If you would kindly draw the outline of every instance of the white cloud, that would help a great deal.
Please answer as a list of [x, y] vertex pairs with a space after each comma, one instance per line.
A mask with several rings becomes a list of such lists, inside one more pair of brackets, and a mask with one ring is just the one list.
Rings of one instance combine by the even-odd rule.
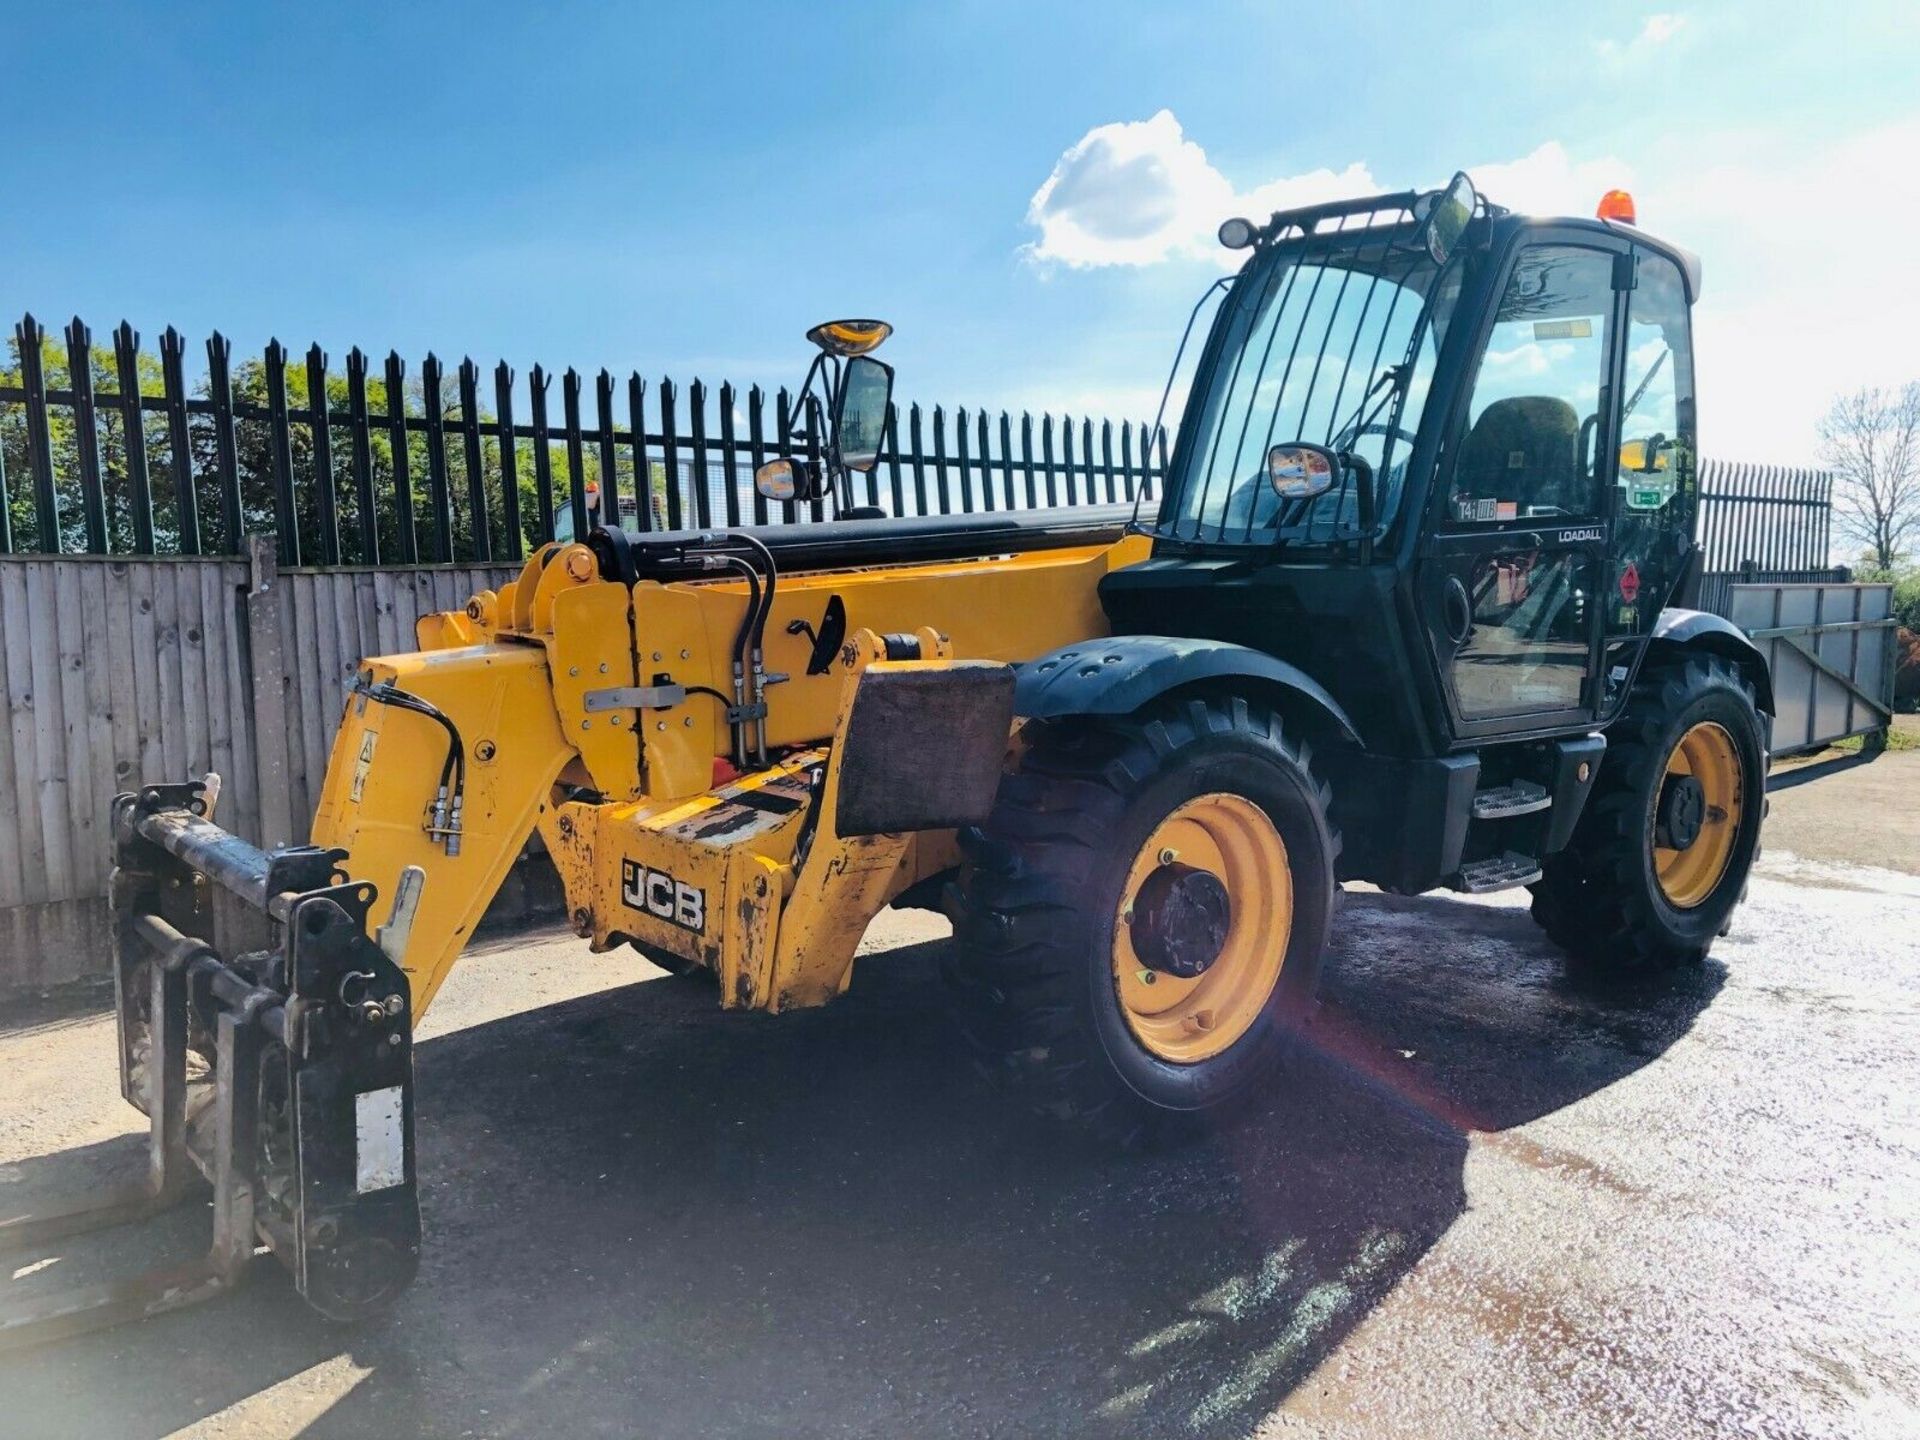
[[1687, 16], [1678, 13], [1663, 12], [1650, 15], [1632, 40], [1624, 44], [1612, 39], [1602, 39], [1593, 46], [1602, 59], [1618, 62], [1634, 60], [1644, 57], [1648, 52], [1673, 40], [1688, 26]]
[[1551, 360], [1548, 347], [1538, 342], [1530, 342], [1515, 348], [1505, 350], [1489, 349], [1483, 359], [1489, 369], [1515, 374], [1532, 375], [1543, 373], [1550, 368]]
[[1640, 41], [1652, 44], [1661, 44], [1672, 38], [1686, 23], [1686, 18], [1682, 15], [1666, 13], [1657, 13], [1647, 18], [1639, 37]]
[[1631, 188], [1634, 177], [1633, 167], [1611, 156], [1575, 162], [1559, 141], [1548, 141], [1517, 160], [1469, 165], [1467, 171], [1480, 191], [1492, 201], [1522, 214], [1589, 216], [1600, 198], [1609, 188]]
[[1815, 423], [1836, 395], [1857, 386], [1920, 379], [1920, 288], [1912, 283], [1911, 236], [1920, 233], [1920, 175], [1911, 160], [1920, 149], [1920, 117], [1816, 146], [1774, 136], [1736, 135], [1694, 149], [1672, 172], [1649, 176], [1637, 196], [1643, 225], [1702, 254], [1705, 279], [1695, 323], [1703, 453], [1790, 465], [1816, 461]]
[[[1236, 269], [1241, 257], [1220, 247], [1215, 233], [1221, 221], [1237, 214], [1263, 222], [1272, 212], [1331, 199], [1375, 193], [1386, 189], [1365, 163], [1351, 163], [1339, 171], [1324, 168], [1268, 181], [1241, 192], [1211, 164], [1201, 146], [1187, 137], [1173, 112], [1162, 110], [1146, 121], [1116, 122], [1095, 127], [1062, 154], [1029, 203], [1026, 219], [1040, 235], [1022, 250], [1032, 261], [1078, 268], [1151, 265], [1175, 259], [1205, 259]], [[1550, 141], [1517, 159], [1468, 167], [1483, 193], [1511, 209], [1540, 214], [1586, 214], [1606, 189], [1631, 183], [1632, 168], [1611, 157], [1575, 162], [1559, 142]], [[1447, 177], [1425, 177], [1435, 185]]]
[[1214, 234], [1221, 221], [1239, 213], [1261, 220], [1274, 210], [1379, 188], [1363, 166], [1351, 165], [1341, 172], [1321, 170], [1268, 182], [1242, 194], [1211, 164], [1200, 146], [1186, 138], [1177, 117], [1164, 108], [1147, 120], [1098, 125], [1062, 154], [1029, 203], [1026, 220], [1041, 233], [1024, 251], [1035, 262], [1056, 262], [1073, 268], [1150, 265], [1175, 258], [1213, 258], [1223, 255]]

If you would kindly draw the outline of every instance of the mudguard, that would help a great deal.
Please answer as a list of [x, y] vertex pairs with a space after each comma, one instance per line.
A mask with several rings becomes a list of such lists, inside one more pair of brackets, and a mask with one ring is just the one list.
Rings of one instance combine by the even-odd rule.
[[1662, 610], [1647, 641], [1646, 658], [1649, 662], [1664, 652], [1671, 654], [1686, 648], [1703, 649], [1734, 662], [1755, 688], [1756, 705], [1765, 715], [1775, 715], [1775, 699], [1767, 657], [1744, 632], [1724, 617], [1708, 612], [1670, 607]]
[[1019, 667], [1013, 696], [1016, 715], [1036, 719], [1075, 715], [1118, 715], [1132, 713], [1168, 692], [1205, 680], [1237, 680], [1289, 691], [1311, 703], [1348, 741], [1361, 743], [1356, 727], [1332, 695], [1302, 669], [1255, 649], [1217, 640], [1153, 635], [1126, 635], [1078, 643], [1052, 652]]

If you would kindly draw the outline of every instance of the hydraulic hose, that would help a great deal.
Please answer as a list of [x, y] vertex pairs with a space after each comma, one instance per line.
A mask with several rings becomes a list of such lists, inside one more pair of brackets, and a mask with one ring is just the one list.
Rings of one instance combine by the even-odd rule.
[[448, 857], [457, 857], [460, 851], [461, 821], [464, 801], [465, 761], [463, 741], [454, 722], [424, 698], [385, 682], [354, 687], [376, 702], [418, 714], [439, 724], [447, 733], [449, 742], [438, 784], [430, 833], [443, 841]]
[[766, 581], [764, 595], [755, 617], [751, 640], [751, 667], [753, 696], [761, 712], [756, 721], [755, 757], [758, 764], [764, 766], [767, 760], [766, 677], [764, 662], [764, 632], [773, 607], [778, 579], [777, 564], [770, 548], [756, 537], [736, 532], [728, 537], [756, 552], [765, 571]]
[[732, 722], [734, 762], [737, 768], [744, 769], [747, 762], [747, 720], [744, 712], [747, 702], [746, 679], [748, 650], [761, 615], [763, 592], [759, 574], [751, 563], [738, 555], [721, 553], [715, 557], [719, 563], [744, 575], [749, 591], [748, 603], [735, 637], [732, 661], [733, 708], [740, 714]]

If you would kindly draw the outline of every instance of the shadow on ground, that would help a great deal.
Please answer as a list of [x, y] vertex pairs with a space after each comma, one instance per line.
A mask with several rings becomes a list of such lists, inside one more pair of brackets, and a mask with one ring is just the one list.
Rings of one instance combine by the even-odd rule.
[[[828, 1010], [780, 1018], [723, 1015], [697, 980], [652, 981], [431, 1039], [417, 1051], [427, 1249], [421, 1278], [389, 1322], [358, 1334], [332, 1330], [304, 1309], [277, 1270], [231, 1301], [0, 1362], [0, 1391], [20, 1435], [163, 1435], [321, 1365], [258, 1403], [261, 1428], [334, 1435], [1240, 1434], [1297, 1385], [1461, 1213], [1467, 1128], [1500, 1132], [1581, 1098], [1651, 1060], [1687, 1029], [1721, 982], [1714, 965], [1656, 992], [1600, 994], [1570, 987], [1523, 911], [1365, 895], [1346, 904], [1311, 1055], [1238, 1123], [1175, 1155], [1110, 1159], [1013, 1120], [970, 1071], [943, 1021], [935, 944], [865, 961], [853, 994]], [[136, 1141], [54, 1155], [30, 1168], [34, 1192], [138, 1161]]]

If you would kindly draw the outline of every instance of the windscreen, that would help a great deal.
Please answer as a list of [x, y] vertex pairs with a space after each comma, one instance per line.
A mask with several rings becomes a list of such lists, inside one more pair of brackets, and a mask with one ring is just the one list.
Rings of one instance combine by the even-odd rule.
[[1328, 540], [1360, 534], [1358, 497], [1350, 469], [1327, 494], [1310, 501], [1281, 501], [1267, 479], [1266, 454], [1271, 445], [1306, 442], [1361, 456], [1374, 468], [1375, 534], [1389, 525], [1401, 502], [1405, 468], [1459, 287], [1460, 264], [1440, 269], [1400, 229], [1366, 237], [1337, 235], [1280, 246], [1261, 254], [1238, 280], [1220, 317], [1202, 393], [1188, 410], [1175, 483], [1157, 532], [1172, 538], [1257, 545], [1279, 539]]

